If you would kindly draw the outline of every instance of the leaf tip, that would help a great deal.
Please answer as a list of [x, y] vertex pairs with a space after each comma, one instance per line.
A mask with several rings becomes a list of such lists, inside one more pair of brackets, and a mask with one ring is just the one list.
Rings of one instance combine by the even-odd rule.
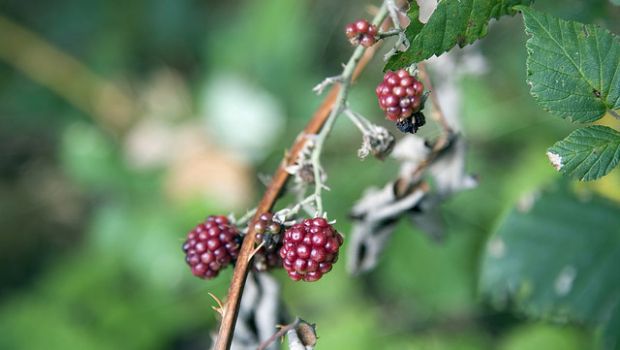
[[518, 4], [520, 5], [516, 5], [511, 8], [514, 10], [519, 11], [523, 11], [523, 9], [527, 9], [530, 7], [528, 6], [524, 6], [526, 5]]
[[553, 167], [558, 171], [560, 171], [563, 166], [562, 160], [563, 161], [562, 157], [559, 154], [549, 151], [546, 154]]

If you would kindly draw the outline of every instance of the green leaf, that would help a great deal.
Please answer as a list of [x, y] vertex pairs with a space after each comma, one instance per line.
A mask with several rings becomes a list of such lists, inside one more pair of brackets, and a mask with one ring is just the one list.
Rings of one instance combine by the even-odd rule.
[[[564, 322], [571, 321], [604, 328], [617, 320], [620, 312], [620, 280], [618, 273], [620, 262], [620, 205], [597, 196], [589, 195], [579, 199], [565, 188], [542, 194], [537, 200], [534, 196], [523, 202], [505, 218], [496, 232], [490, 237], [483, 258], [480, 285], [480, 292], [498, 308], [510, 307], [531, 317]], [[608, 345], [613, 342], [610, 336], [620, 337], [617, 331], [612, 333], [606, 332]]]
[[526, 44], [528, 55], [527, 59], [528, 81], [531, 87], [531, 94], [543, 108], [560, 117], [584, 123], [598, 120], [609, 110], [620, 110], [620, 42], [617, 36], [597, 26], [564, 20], [524, 7], [517, 7], [523, 12], [526, 32], [530, 37]]
[[435, 55], [439, 55], [449, 50], [457, 44], [461, 47], [470, 44], [486, 35], [489, 21], [493, 18], [497, 19], [504, 15], [512, 15], [517, 12], [511, 8], [516, 5], [529, 5], [533, 0], [442, 0], [439, 4], [425, 25], [419, 22], [419, 8], [416, 2], [410, 1], [410, 9], [408, 13], [411, 23], [406, 30], [406, 34], [411, 44], [408, 50], [391, 57], [384, 69], [389, 70], [396, 70], [421, 61]]
[[604, 126], [596, 125], [575, 130], [568, 137], [558, 142], [548, 149], [547, 156], [555, 168], [564, 174], [583, 181], [594, 180], [604, 176], [616, 167], [620, 161], [620, 133], [614, 129]]
[[611, 349], [620, 350], [620, 312], [614, 312], [611, 317], [606, 323], [602, 331], [602, 338], [605, 349]]

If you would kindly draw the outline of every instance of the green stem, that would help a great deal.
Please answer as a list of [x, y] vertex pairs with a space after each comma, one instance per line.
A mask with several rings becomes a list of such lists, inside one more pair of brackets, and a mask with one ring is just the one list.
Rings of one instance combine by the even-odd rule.
[[[340, 90], [333, 108], [323, 127], [314, 140], [314, 147], [311, 159], [313, 166], [314, 173], [315, 189], [314, 193], [315, 197], [317, 212], [317, 216], [323, 216], [323, 207], [321, 193], [324, 186], [321, 179], [321, 172], [320, 157], [323, 147], [325, 141], [331, 132], [336, 120], [345, 108], [349, 90], [353, 74], [366, 48], [360, 45], [356, 49], [345, 66], [341, 75]], [[374, 18], [371, 24], [378, 25], [384, 20], [388, 13], [388, 6], [384, 3]]]

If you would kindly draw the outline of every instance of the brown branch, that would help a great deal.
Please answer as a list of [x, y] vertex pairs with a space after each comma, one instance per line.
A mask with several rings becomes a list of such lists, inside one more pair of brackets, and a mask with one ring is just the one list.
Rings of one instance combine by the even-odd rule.
[[[260, 215], [271, 210], [289, 177], [289, 173], [285, 169], [297, 160], [307, 141], [306, 135], [315, 135], [321, 130], [330, 113], [340, 91], [340, 84], [335, 84], [330, 90], [323, 102], [294, 143], [290, 151], [285, 157], [274, 175], [259, 204], [255, 215], [251, 222], [256, 222]], [[231, 344], [243, 289], [251, 261], [251, 254], [255, 247], [256, 237], [254, 230], [254, 225], [250, 224], [242, 245], [235, 267], [216, 343], [214, 350], [228, 350]], [[367, 49], [355, 69], [352, 80], [356, 79], [380, 47], [380, 42], [371, 48]]]

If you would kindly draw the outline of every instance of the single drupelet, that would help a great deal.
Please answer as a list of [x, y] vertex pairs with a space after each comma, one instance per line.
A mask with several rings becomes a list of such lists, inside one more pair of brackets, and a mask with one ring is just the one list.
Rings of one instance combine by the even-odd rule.
[[347, 37], [352, 44], [356, 46], [361, 45], [365, 47], [369, 47], [375, 44], [377, 40], [377, 27], [366, 20], [361, 19], [349, 24], [345, 27], [345, 33]]
[[389, 71], [385, 73], [383, 81], [376, 87], [376, 93], [380, 107], [385, 113], [387, 119], [396, 122], [397, 126], [401, 131], [413, 133], [421, 126], [425, 123], [424, 117], [420, 112], [424, 98], [424, 87], [422, 83], [404, 69], [395, 72]]
[[319, 280], [323, 275], [332, 269], [332, 264], [336, 262], [338, 258], [338, 251], [343, 242], [342, 236], [323, 218], [316, 218], [312, 219], [305, 219], [301, 222], [290, 227], [284, 234], [282, 246], [279, 253], [283, 261], [283, 266], [287, 271], [290, 278], [296, 281], [302, 280], [310, 282]]
[[237, 258], [239, 253], [241, 237], [239, 232], [235, 226], [231, 224], [225, 216], [209, 216], [203, 223], [199, 224], [188, 234], [187, 239], [183, 245], [183, 249], [186, 254], [186, 261], [194, 275], [201, 278], [210, 279], [218, 275], [220, 270], [224, 268]]

